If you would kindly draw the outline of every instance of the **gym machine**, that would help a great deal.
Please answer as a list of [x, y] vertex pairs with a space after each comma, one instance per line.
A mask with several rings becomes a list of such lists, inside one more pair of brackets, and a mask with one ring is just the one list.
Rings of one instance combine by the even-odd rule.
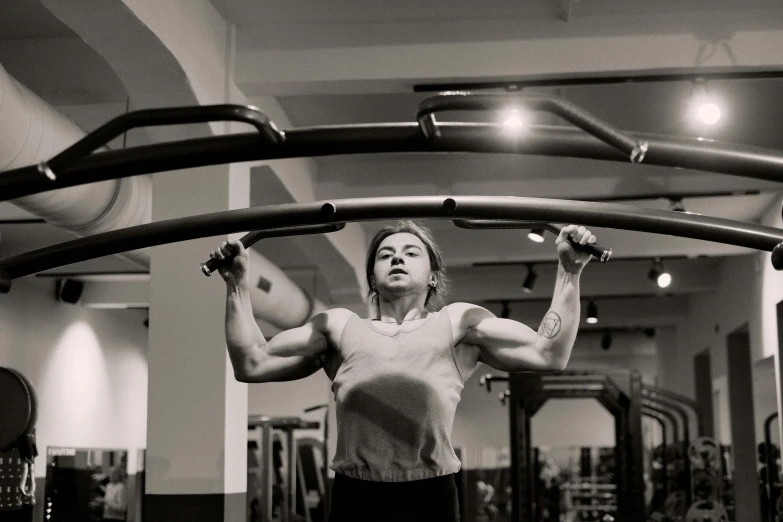
[[[305, 495], [304, 472], [298, 450], [298, 445], [295, 436], [295, 431], [318, 429], [321, 423], [315, 421], [306, 421], [298, 417], [274, 417], [254, 415], [248, 417], [249, 463], [255, 464], [247, 469], [249, 477], [258, 478], [258, 522], [287, 522], [300, 521], [313, 522], [306, 501], [302, 502], [304, 509], [297, 509], [297, 492]], [[279, 503], [279, 513], [275, 513], [274, 507], [277, 499], [274, 493], [276, 489], [282, 493]], [[285, 465], [280, 457], [283, 451], [281, 440], [285, 442]], [[248, 501], [254, 506], [249, 487]], [[255, 517], [253, 507], [251, 507], [251, 520]]]

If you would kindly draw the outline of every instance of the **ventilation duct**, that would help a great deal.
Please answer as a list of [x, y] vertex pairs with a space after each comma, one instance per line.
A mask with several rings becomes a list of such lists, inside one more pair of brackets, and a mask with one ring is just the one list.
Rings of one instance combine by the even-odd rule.
[[[81, 236], [85, 236], [131, 226], [145, 224], [151, 222], [152, 181], [149, 175], [121, 179], [61, 189], [16, 199], [12, 203], [52, 224]], [[14, 79], [0, 65], [0, 171], [31, 165], [47, 160], [83, 137], [85, 133], [51, 106]], [[250, 250], [250, 269], [253, 277], [262, 277], [264, 282], [251, 288], [251, 300], [255, 317], [283, 330], [300, 325], [312, 314], [325, 309], [322, 303], [313, 301], [276, 266], [255, 251]], [[149, 249], [125, 253], [124, 257], [149, 268]]]

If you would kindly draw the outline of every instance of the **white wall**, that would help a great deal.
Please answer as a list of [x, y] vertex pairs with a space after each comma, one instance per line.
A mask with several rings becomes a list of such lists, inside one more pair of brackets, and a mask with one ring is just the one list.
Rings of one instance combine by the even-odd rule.
[[28, 277], [14, 281], [12, 291], [0, 298], [0, 366], [11, 367], [23, 373], [32, 383], [36, 391], [39, 407], [36, 435], [40, 455], [36, 462], [36, 475], [44, 477], [46, 448], [52, 446], [89, 447], [126, 449], [130, 451], [129, 472], [136, 473], [136, 451], [146, 446], [147, 406], [147, 331], [143, 324], [147, 312], [139, 310], [93, 310], [56, 301], [54, 297], [54, 280]]

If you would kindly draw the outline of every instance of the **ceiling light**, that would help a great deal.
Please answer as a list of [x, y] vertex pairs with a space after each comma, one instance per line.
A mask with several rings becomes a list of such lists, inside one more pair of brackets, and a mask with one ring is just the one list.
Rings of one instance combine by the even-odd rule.
[[714, 125], [721, 119], [721, 109], [715, 102], [709, 101], [711, 102], [701, 103], [698, 107], [697, 114], [701, 122], [707, 125]]
[[502, 304], [501, 318], [506, 319], [510, 318], [510, 311], [509, 302], [505, 300]]
[[612, 341], [613, 340], [610, 332], [606, 331], [603, 335], [601, 341], [601, 345], [602, 349], [606, 351], [607, 350], [611, 347]]
[[523, 292], [529, 294], [533, 292], [533, 288], [538, 276], [536, 272], [533, 269], [533, 265], [528, 265], [528, 269], [527, 274], [524, 280], [522, 287]]
[[672, 280], [671, 274], [668, 273], [664, 268], [660, 258], [655, 258], [651, 269], [648, 274], [648, 278], [652, 281], [656, 282], [660, 288], [666, 288], [671, 284]]
[[507, 111], [504, 115], [503, 121], [503, 125], [509, 128], [514, 129], [518, 129], [525, 125], [520, 115], [518, 110], [512, 109]]
[[540, 228], [533, 228], [528, 234], [528, 238], [532, 241], [537, 243], [541, 243], [545, 241], [544, 233], [544, 229]]
[[594, 301], [590, 301], [588, 304], [586, 322], [590, 324], [595, 324], [598, 322], [597, 311], [597, 307]]
[[691, 92], [690, 101], [691, 118], [700, 125], [704, 125], [711, 126], [716, 124], [721, 120], [722, 114], [722, 110], [721, 105], [714, 95], [709, 92], [705, 82], [701, 81], [696, 81]]

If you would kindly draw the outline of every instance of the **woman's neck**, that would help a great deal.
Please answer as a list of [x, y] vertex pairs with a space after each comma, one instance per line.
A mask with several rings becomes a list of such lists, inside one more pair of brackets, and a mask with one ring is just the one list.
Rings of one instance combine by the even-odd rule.
[[406, 321], [416, 320], [425, 318], [428, 314], [424, 304], [424, 300], [417, 297], [413, 299], [400, 298], [391, 300], [379, 300], [379, 320], [383, 322], [401, 324]]

